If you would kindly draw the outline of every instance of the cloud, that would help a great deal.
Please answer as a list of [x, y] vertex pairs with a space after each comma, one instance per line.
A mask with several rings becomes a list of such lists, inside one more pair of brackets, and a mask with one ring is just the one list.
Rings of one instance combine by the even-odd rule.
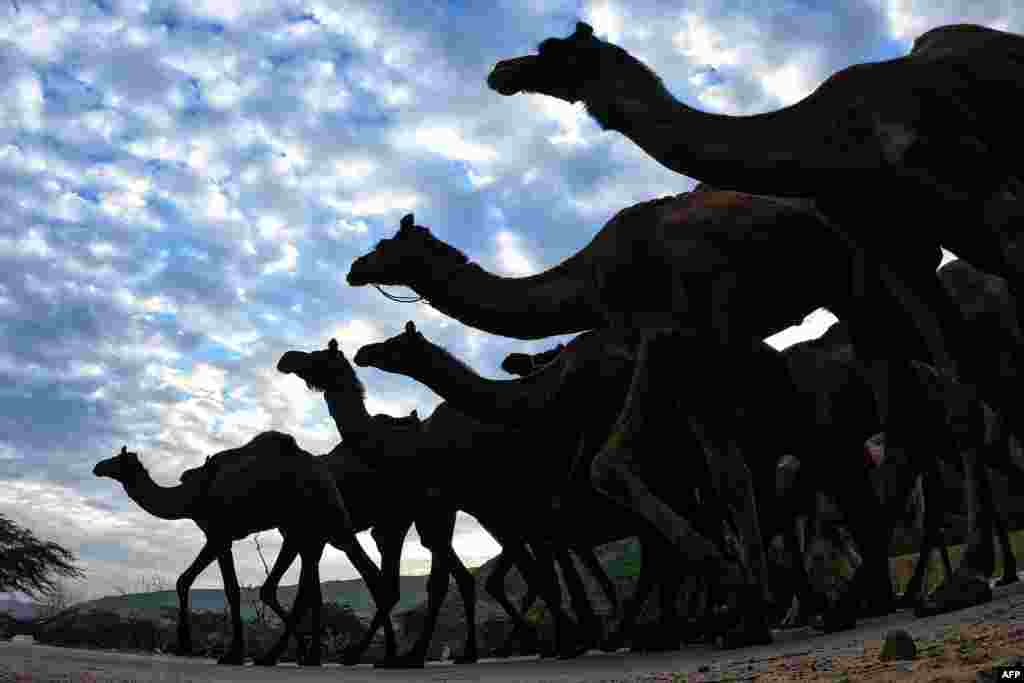
[[[290, 432], [312, 453], [328, 452], [339, 439], [321, 396], [273, 368], [284, 351], [319, 349], [334, 336], [349, 357], [362, 345], [392, 336], [411, 318], [426, 335], [492, 377], [507, 352], [544, 350], [563, 338], [525, 343], [472, 331], [426, 305], [389, 302], [372, 288], [349, 288], [343, 279], [352, 260], [395, 233], [402, 215], [414, 210], [418, 221], [495, 273], [518, 277], [549, 269], [582, 247], [616, 211], [634, 203], [690, 189], [694, 182], [661, 167], [619, 134], [600, 130], [581, 108], [538, 96], [500, 97], [486, 88], [486, 75], [496, 60], [533, 51], [544, 37], [567, 35], [579, 17], [650, 64], [682, 100], [715, 111], [744, 114], [771, 110], [804, 96], [840, 67], [902, 54], [915, 33], [941, 22], [964, 20], [1022, 30], [1020, 10], [1005, 1], [933, 3], [892, 0], [833, 4], [698, 2], [532, 0], [520, 3], [435, 3], [420, 13], [399, 2], [169, 0], [157, 3], [121, 0], [89, 3], [35, 2], [0, 3], [0, 323], [0, 491], [0, 509], [80, 553], [93, 594], [134, 583], [134, 577], [186, 567], [202, 539], [191, 522], [163, 522], [141, 512], [114, 483], [91, 476], [92, 465], [129, 443], [164, 485], [211, 453], [239, 445], [266, 428]], [[361, 368], [371, 412], [429, 415], [441, 398], [409, 378]], [[497, 548], [469, 517], [460, 516], [456, 548], [466, 557], [483, 558]], [[263, 571], [250, 543], [238, 545], [241, 582], [258, 583]], [[355, 576], [342, 555], [328, 551], [322, 572], [326, 579]], [[281, 540], [270, 531], [262, 536], [271, 553]], [[203, 575], [199, 585], [220, 585], [216, 571]]]

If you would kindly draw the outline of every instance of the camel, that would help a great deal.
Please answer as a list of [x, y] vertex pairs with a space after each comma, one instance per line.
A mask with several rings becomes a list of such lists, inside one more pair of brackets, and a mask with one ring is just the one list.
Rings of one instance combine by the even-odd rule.
[[[1017, 244], [1024, 212], [1021, 177], [1013, 162], [1023, 153], [1014, 116], [1000, 103], [1014, 100], [1013, 91], [1024, 96], [1024, 80], [1018, 67], [1024, 56], [1024, 36], [970, 24], [939, 26], [917, 37], [908, 55], [882, 62], [854, 65], [835, 73], [803, 100], [777, 111], [750, 116], [730, 116], [700, 112], [675, 99], [653, 71], [622, 48], [595, 37], [592, 27], [580, 21], [570, 37], [543, 40], [537, 54], [499, 61], [486, 79], [498, 94], [539, 93], [569, 102], [580, 102], [603, 129], [618, 131], [667, 168], [725, 189], [796, 198], [812, 198], [819, 209], [876, 258], [893, 266], [930, 305], [942, 305], [941, 316], [953, 313], [926, 274], [938, 266], [940, 243], [984, 270], [1015, 279], [1013, 289], [1017, 294], [1024, 269]], [[875, 206], [889, 205], [891, 215], [914, 220], [878, 221]], [[876, 202], [867, 202], [849, 187], [871, 187]]]
[[[698, 356], [706, 361], [699, 367], [687, 368], [684, 381], [699, 397], [705, 439], [714, 445], [724, 470], [743, 472], [734, 435], [741, 434], [724, 407], [729, 399], [710, 373], [718, 361], [740, 374], [757, 371], [740, 368], [751, 344], [794, 323], [819, 306], [826, 306], [842, 317], [857, 318], [865, 335], [885, 336], [884, 353], [917, 357], [944, 353], [942, 339], [906, 324], [899, 284], [883, 267], [868, 267], [849, 244], [829, 231], [816, 211], [774, 199], [701, 187], [696, 191], [643, 203], [618, 212], [584, 249], [542, 274], [520, 278], [504, 278], [487, 273], [455, 248], [440, 241], [408, 215], [404, 218], [397, 234], [354, 262], [347, 277], [350, 284], [408, 285], [435, 308], [468, 325], [496, 334], [528, 339], [610, 326], [645, 331], [682, 326], [705, 331]], [[679, 532], [684, 522], [674, 513], [661, 514], [659, 502], [648, 496], [648, 489], [634, 487], [641, 464], [631, 452], [628, 429], [619, 438], [611, 439], [596, 457], [597, 487], [624, 495], [620, 502], [647, 517], [683, 553], [708, 545]], [[756, 546], [751, 501], [738, 504], [746, 527], [753, 586], [763, 564], [763, 550]], [[890, 380], [906, 397], [895, 404], [912, 405], [914, 383], [903, 372]], [[891, 440], [914, 431], [890, 424]], [[864, 316], [861, 307], [865, 297], [871, 301], [871, 316]], [[631, 402], [627, 399], [622, 426], [628, 426]], [[637, 363], [635, 382], [646, 371], [646, 363]], [[896, 417], [894, 422], [913, 422], [913, 416]], [[613, 486], [612, 480], [624, 480], [628, 486]]]
[[[491, 380], [482, 378], [442, 348], [426, 340], [410, 320], [403, 333], [387, 341], [362, 347], [354, 359], [357, 365], [369, 365], [385, 371], [407, 375], [426, 385], [460, 409], [471, 411], [479, 419], [502, 420], [509, 424], [523, 424], [541, 421], [549, 432], [571, 429], [572, 423], [580, 424], [575, 430], [584, 430], [583, 442], [591, 444], [590, 453], [601, 443], [617, 408], [619, 394], [607, 390], [600, 373], [608, 373], [607, 362], [593, 362], [591, 358], [621, 358], [627, 375], [633, 358], [622, 355], [629, 342], [614, 330], [595, 331], [578, 336], [550, 363], [540, 371], [520, 380]], [[709, 543], [707, 529], [695, 530], [689, 527], [692, 514], [683, 515], [685, 540]], [[689, 556], [701, 572], [710, 573], [707, 566], [701, 567], [700, 563], [710, 552], [699, 547]], [[654, 462], [647, 465], [648, 481], [658, 481], [651, 477]], [[595, 402], [606, 404], [596, 415], [592, 408]], [[735, 483], [730, 481], [720, 481], [719, 491]], [[591, 469], [594, 465], [584, 458], [582, 469]], [[734, 637], [745, 638], [753, 635], [752, 629]], [[712, 494], [705, 504], [715, 505], [717, 498]], [[678, 443], [681, 436], [678, 431], [670, 437]], [[718, 633], [730, 644], [732, 636]], [[666, 503], [662, 503], [668, 512], [673, 512]], [[683, 464], [685, 471], [687, 460], [672, 465]], [[638, 485], [649, 486], [643, 479]], [[668, 514], [663, 507], [659, 514]], [[712, 552], [721, 552], [717, 545]], [[584, 408], [580, 403], [590, 401]]]
[[[364, 405], [362, 390], [350, 388], [360, 381], [335, 340], [331, 340], [326, 350], [312, 352], [288, 351], [279, 361], [277, 370], [300, 377], [313, 389], [322, 390], [330, 412], [347, 443], [355, 437], [359, 461], [374, 465], [376, 479], [369, 481], [364, 476], [351, 494], [341, 459], [327, 463], [355, 513], [358, 529], [374, 524], [374, 537], [381, 552], [387, 593], [381, 603], [388, 609], [397, 602], [399, 560], [403, 541], [410, 524], [416, 523], [422, 542], [432, 553], [431, 577], [428, 581], [428, 618], [421, 636], [408, 654], [389, 662], [386, 666], [422, 666], [447, 585], [448, 570], [455, 576], [467, 610], [467, 624], [474, 624], [475, 589], [473, 579], [451, 547], [456, 507], [450, 500], [451, 479], [459, 481], [469, 476], [458, 470], [453, 474], [437, 464], [465, 467], [475, 453], [513, 453], [525, 439], [505, 428], [480, 424], [443, 404], [413, 431], [395, 431], [396, 420], [382, 416], [369, 417]], [[509, 602], [499, 582], [512, 563], [519, 567], [532, 591], [540, 586], [551, 599], [551, 576], [532, 568], [533, 562], [516, 536], [522, 520], [506, 520], [493, 505], [472, 501], [470, 510], [503, 546], [501, 571], [496, 571], [486, 586], [514, 619], [519, 637], [528, 639], [526, 653], [535, 650], [533, 630]], [[593, 631], [596, 617], [581, 600], [582, 586], [569, 559], [557, 548], [551, 551], [559, 562], [571, 590], [574, 609]], [[415, 501], [402, 506], [401, 520], [378, 526], [372, 522], [389, 513], [379, 502], [386, 491], [394, 490], [396, 475], [414, 483], [400, 485], [404, 498]], [[460, 664], [477, 660], [475, 630], [469, 627], [463, 654], [455, 659]], [[574, 652], [569, 641], [559, 651], [564, 655]], [[600, 517], [601, 508], [591, 505], [585, 509]], [[537, 538], [531, 548], [547, 545], [543, 538]], [[614, 586], [605, 587], [614, 601]], [[291, 563], [283, 554], [279, 561]]]
[[510, 374], [522, 377], [531, 374], [553, 360], [565, 347], [561, 343], [550, 349], [536, 354], [514, 353], [508, 354], [501, 364], [501, 369]]
[[[635, 591], [626, 605], [620, 622], [616, 630], [605, 642], [602, 648], [608, 650], [617, 649], [628, 639], [632, 640], [631, 649], [636, 652], [675, 649], [673, 642], [678, 645], [678, 638], [674, 638], [676, 601], [676, 596], [680, 587], [679, 581], [661, 571], [657, 577], [652, 569], [661, 561], [662, 556], [652, 538], [647, 538], [642, 546], [641, 572]], [[500, 366], [505, 372], [522, 377], [529, 375], [551, 362], [565, 349], [565, 344], [558, 343], [555, 347], [535, 354], [521, 353], [509, 353]], [[635, 632], [635, 621], [656, 584], [660, 586], [661, 610], [661, 626], [656, 637], [649, 642], [640, 639]], [[572, 548], [601, 585], [607, 596], [614, 588], [589, 548], [583, 548], [577, 543]], [[520, 608], [524, 612], [536, 599], [536, 592], [531, 589], [523, 598]], [[698, 580], [690, 597], [690, 608], [687, 612], [692, 616], [695, 612], [694, 607], [699, 591], [702, 582]], [[503, 565], [496, 568], [488, 580], [498, 582], [502, 580], [507, 570]], [[683, 641], [692, 639], [696, 633], [684, 636]], [[699, 488], [694, 499], [699, 507]], [[573, 469], [581, 468], [581, 462], [575, 462]], [[707, 605], [710, 610], [711, 605], [709, 600]]]
[[[274, 431], [261, 433], [220, 461], [222, 467], [208, 487], [203, 477], [192, 477], [177, 486], [163, 487], [155, 483], [136, 454], [123, 447], [118, 455], [99, 462], [93, 469], [94, 476], [109, 477], [121, 483], [128, 495], [147, 512], [162, 519], [192, 519], [206, 536], [206, 542], [195, 560], [176, 582], [179, 602], [178, 653], [191, 654], [191, 637], [188, 601], [189, 589], [196, 578], [215, 558], [219, 564], [231, 613], [233, 633], [230, 648], [218, 661], [222, 664], [242, 664], [244, 660], [244, 633], [240, 613], [240, 592], [231, 550], [232, 542], [262, 530], [278, 528], [302, 560], [299, 592], [292, 612], [285, 620], [286, 630], [270, 652], [282, 651], [308, 603], [319, 607], [320, 601], [317, 567], [326, 541], [345, 551], [362, 571], [374, 566], [356, 541], [350, 516], [330, 474], [313, 456], [299, 448], [292, 436]], [[319, 633], [319, 609], [313, 609], [314, 630]], [[377, 580], [370, 572], [364, 575], [368, 582]], [[319, 523], [310, 525], [311, 517]]]
[[[549, 479], [561, 501], [559, 507], [561, 519], [548, 525], [553, 530], [566, 530], [562, 544], [570, 540], [576, 544], [601, 544], [629, 535], [640, 535], [645, 556], [664, 542], [643, 535], [644, 526], [637, 527], [630, 514], [626, 517], [620, 531], [608, 521], [596, 526], [584, 520], [597, 518], [588, 508], [603, 499], [593, 494], [585, 473], [579, 481], [578, 473], [589, 470], [587, 453], [603, 440], [629, 383], [633, 361], [628, 349], [631, 343], [629, 337], [614, 330], [600, 330], [578, 336], [560, 356], [560, 368], [553, 363], [546, 368], [562, 379], [555, 383], [546, 377], [542, 386], [530, 384], [534, 377], [495, 383], [508, 389], [517, 395], [489, 396], [473, 406], [464, 394], [444, 404], [475, 413], [474, 417], [487, 421], [500, 420], [544, 435], [549, 460], [556, 451], [553, 444], [579, 445], [574, 468], [560, 466]], [[362, 346], [353, 359], [356, 365], [373, 367], [414, 377], [438, 390], [418, 371], [410, 366], [418, 363], [395, 346], [405, 334], [387, 342]], [[676, 486], [671, 494], [676, 504], [690, 506], [686, 513], [700, 528], [699, 542], [713, 544], [714, 553], [723, 553], [721, 538], [713, 529], [713, 515], [702, 514]], [[578, 415], [564, 414], [554, 430], [550, 418], [559, 411], [553, 411], [546, 417], [538, 414], [532, 403], [546, 388], [562, 394], [562, 400], [575, 405], [585, 419], [577, 420]], [[647, 569], [656, 572], [663, 563], [647, 562], [642, 567], [642, 583], [666, 581], [656, 573], [645, 577]], [[700, 468], [690, 465], [692, 480], [696, 487], [706, 478]], [[410, 321], [405, 335], [423, 340]], [[619, 630], [620, 635], [633, 615], [632, 608]], [[524, 420], [509, 419], [518, 410]], [[705, 555], [699, 548], [695, 556], [699, 559]], [[517, 389], [532, 386], [536, 391]], [[610, 513], [619, 507], [613, 503]], [[453, 358], [441, 349], [446, 358]]]
[[[1024, 82], [1019, 65], [1024, 56], [1024, 36], [966, 24], [937, 27], [917, 37], [909, 55], [884, 62], [854, 65], [835, 74], [802, 101], [771, 113], [740, 117], [703, 113], [677, 101], [651, 69], [619, 47], [595, 37], [592, 27], [580, 21], [571, 37], [543, 40], [537, 54], [500, 61], [488, 77], [488, 86], [504, 96], [531, 91], [571, 102], [580, 101], [603, 128], [619, 131], [667, 168], [733, 190], [783, 196], [822, 212], [831, 231], [854, 244], [864, 259], [885, 264], [899, 282], [900, 297], [922, 331], [943, 340], [944, 353], [930, 348], [931, 358], [919, 358], [963, 379], [949, 398], [958, 437], [967, 429], [964, 411], [977, 387], [972, 372], [973, 340], [963, 330], [955, 307], [931, 274], [939, 264], [941, 244], [986, 271], [1007, 277], [1017, 300], [1019, 318], [1024, 300], [1024, 267], [1019, 238], [1024, 222], [1024, 182], [1013, 163], [1022, 153], [1015, 117], [1003, 104], [1024, 94]], [[871, 304], [861, 301], [862, 320], [853, 324], [860, 354], [870, 358], [915, 357], [889, 347], [901, 334], [880, 337], [869, 332]], [[970, 547], [957, 580], [967, 591], [980, 590], [981, 575], [991, 570], [989, 558]], [[912, 442], [912, 433], [889, 429], [891, 441], [907, 448]], [[913, 405], [902, 393], [908, 376], [895, 381], [896, 404]], [[1020, 422], [1020, 409], [1014, 401], [997, 406]], [[872, 201], [866, 203], [856, 187], [872, 187]], [[877, 220], [880, 205], [889, 220]]]

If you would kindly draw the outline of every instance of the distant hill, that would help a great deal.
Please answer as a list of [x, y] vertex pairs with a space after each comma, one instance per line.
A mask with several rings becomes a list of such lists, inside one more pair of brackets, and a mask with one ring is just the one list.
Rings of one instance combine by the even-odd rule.
[[[178, 608], [176, 591], [160, 591], [149, 593], [139, 593], [105, 597], [81, 603], [75, 606], [87, 610], [107, 610], [119, 613], [134, 613], [140, 616], [158, 616], [163, 607]], [[321, 583], [324, 601], [350, 605], [357, 615], [367, 619], [372, 618], [375, 607], [369, 592], [361, 579], [346, 580]], [[409, 609], [426, 600], [426, 586], [427, 576], [404, 576], [400, 578], [401, 596], [396, 611]], [[190, 593], [190, 608], [195, 611], [224, 611], [228, 606], [222, 589], [192, 589]], [[242, 589], [242, 618], [248, 620], [254, 618], [256, 613], [250, 604], [259, 600], [258, 589], [250, 590]], [[278, 592], [281, 603], [286, 608], [291, 605], [297, 592], [297, 585], [281, 585]]]
[[10, 598], [0, 598], [0, 613], [5, 613], [9, 614], [15, 618], [23, 621], [32, 619], [36, 616], [37, 608], [34, 603], [26, 602]]

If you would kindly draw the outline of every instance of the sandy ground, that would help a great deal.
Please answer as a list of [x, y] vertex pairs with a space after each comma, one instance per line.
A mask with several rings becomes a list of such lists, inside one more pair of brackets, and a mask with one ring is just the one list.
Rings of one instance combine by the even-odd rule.
[[[855, 630], [826, 636], [810, 629], [779, 633], [773, 645], [734, 651], [717, 651], [705, 646], [692, 646], [676, 652], [646, 655], [593, 653], [572, 661], [554, 661], [529, 658], [486, 660], [470, 667], [433, 663], [423, 670], [376, 670], [369, 666], [347, 667], [328, 665], [315, 670], [283, 665], [273, 668], [217, 666], [212, 660], [138, 655], [0, 642], [0, 682], [67, 683], [214, 683], [233, 681], [303, 680], [311, 683], [380, 681], [405, 682], [494, 681], [504, 683], [664, 683], [728, 681], [827, 681], [831, 682], [894, 681], [910, 683], [975, 681], [975, 673], [1013, 654], [1024, 654], [1024, 582], [1003, 588], [997, 588], [992, 603], [945, 615], [916, 620], [909, 610], [860, 623]], [[878, 653], [887, 631], [894, 628], [906, 629], [918, 643], [920, 655], [912, 662], [879, 662]]]

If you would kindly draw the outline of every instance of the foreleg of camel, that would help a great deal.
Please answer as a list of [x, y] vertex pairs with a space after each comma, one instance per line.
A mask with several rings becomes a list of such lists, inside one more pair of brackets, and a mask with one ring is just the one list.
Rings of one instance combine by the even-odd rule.
[[312, 609], [312, 623], [314, 636], [311, 650], [307, 651], [305, 661], [301, 664], [320, 665], [320, 617], [322, 600], [318, 568], [325, 542], [311, 541], [307, 543], [301, 543], [299, 553], [301, 565], [298, 591], [293, 606], [284, 623], [285, 629], [276, 643], [256, 664], [276, 663], [280, 658], [296, 628], [307, 610]]
[[[346, 648], [342, 655], [341, 662], [346, 665], [355, 665], [370, 644], [377, 630], [383, 626], [385, 633], [385, 657], [394, 657], [396, 648], [393, 626], [390, 617], [390, 611], [397, 602], [397, 589], [389, 591], [385, 584], [386, 577], [357, 542], [343, 549], [365, 583], [377, 608], [372, 622], [361, 640], [357, 643]], [[381, 541], [377, 540], [383, 561], [387, 558], [396, 568], [393, 572], [397, 575], [397, 560], [390, 559], [400, 552], [402, 542], [411, 522], [403, 522], [388, 530], [388, 541], [380, 547]]]
[[498, 524], [485, 513], [479, 514], [472, 512], [484, 528], [497, 540], [519, 571], [528, 585], [536, 585], [554, 619], [556, 644], [555, 648], [559, 657], [566, 658], [578, 656], [586, 650], [576, 642], [576, 624], [565, 612], [562, 608], [561, 592], [550, 555], [544, 560], [539, 553], [536, 559], [525, 549], [527, 543], [538, 552], [544, 539], [532, 538], [523, 538], [520, 531], [505, 528], [500, 522]]
[[[530, 655], [538, 653], [538, 641], [536, 631], [522, 616], [536, 599], [536, 588], [531, 584], [527, 583], [527, 591], [518, 611], [509, 599], [505, 587], [505, 579], [509, 571], [514, 565], [512, 557], [503, 549], [496, 561], [493, 570], [485, 583], [485, 589], [503, 608], [513, 621], [513, 630], [503, 645], [495, 652], [496, 656], [509, 656], [516, 652], [521, 655]], [[512, 641], [518, 641], [520, 646], [517, 650], [512, 647]]]
[[225, 547], [230, 551], [230, 540], [217, 542], [208, 539], [191, 565], [181, 574], [176, 583], [176, 588], [179, 605], [179, 618], [177, 630], [177, 643], [176, 654], [188, 656], [192, 654], [189, 601], [189, 591], [196, 578], [223, 552]]

